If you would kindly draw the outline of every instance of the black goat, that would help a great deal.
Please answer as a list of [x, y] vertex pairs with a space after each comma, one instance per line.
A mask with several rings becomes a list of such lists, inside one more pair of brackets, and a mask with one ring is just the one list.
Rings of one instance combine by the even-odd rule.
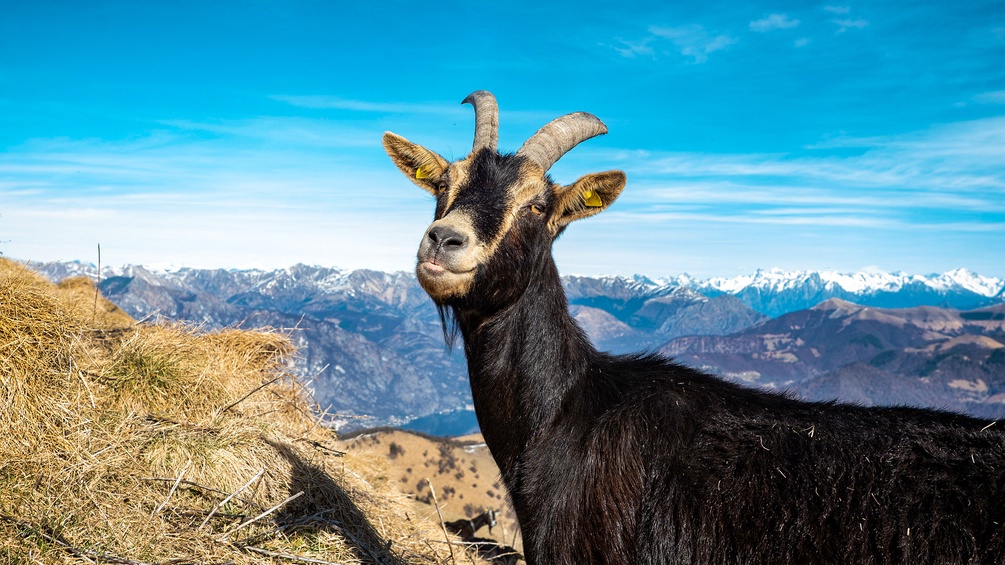
[[565, 187], [554, 183], [546, 172], [565, 152], [607, 128], [590, 114], [569, 114], [546, 125], [514, 155], [496, 151], [498, 112], [493, 96], [478, 91], [466, 100], [475, 106], [477, 127], [472, 154], [453, 163], [392, 133], [384, 134], [384, 145], [392, 160], [410, 179], [436, 197], [435, 220], [424, 234], [418, 253], [417, 278], [439, 307], [449, 340], [453, 323], [463, 338], [475, 408], [485, 440], [499, 466], [521, 526], [527, 563], [568, 564], [1005, 563], [1005, 430], [991, 422], [945, 412], [906, 408], [865, 408], [841, 404], [803, 402], [781, 395], [746, 389], [655, 355], [614, 356], [596, 351], [572, 318], [552, 255], [552, 243], [571, 221], [603, 211], [621, 193], [626, 177], [619, 171], [590, 174]]
[[445, 522], [445, 527], [452, 533], [459, 536], [463, 540], [471, 539], [481, 527], [488, 526], [490, 534], [492, 528], [497, 524], [496, 517], [496, 512], [493, 510], [487, 510], [471, 519], [462, 519]]

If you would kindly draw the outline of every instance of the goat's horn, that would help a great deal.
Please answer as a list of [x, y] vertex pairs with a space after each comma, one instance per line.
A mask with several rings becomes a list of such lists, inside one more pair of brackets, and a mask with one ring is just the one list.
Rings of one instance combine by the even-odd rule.
[[482, 148], [486, 148], [493, 152], [497, 150], [498, 138], [498, 106], [495, 98], [489, 91], [480, 90], [473, 92], [464, 99], [462, 104], [470, 104], [474, 107], [476, 125], [472, 153]]
[[567, 152], [580, 143], [595, 136], [607, 133], [607, 126], [600, 120], [591, 114], [584, 112], [576, 112], [556, 119], [545, 125], [526, 141], [517, 153], [530, 159], [547, 171]]

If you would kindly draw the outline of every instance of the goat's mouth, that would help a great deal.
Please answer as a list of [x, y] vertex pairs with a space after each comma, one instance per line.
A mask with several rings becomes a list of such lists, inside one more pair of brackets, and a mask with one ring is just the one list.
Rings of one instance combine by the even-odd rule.
[[434, 300], [441, 302], [448, 299], [462, 296], [467, 293], [476, 274], [477, 267], [462, 271], [456, 271], [433, 260], [428, 259], [419, 261], [416, 267], [416, 274], [421, 286]]

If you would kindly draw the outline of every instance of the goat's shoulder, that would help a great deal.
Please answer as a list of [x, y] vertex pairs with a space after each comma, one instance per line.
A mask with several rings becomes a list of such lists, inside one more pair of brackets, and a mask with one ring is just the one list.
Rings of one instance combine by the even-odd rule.
[[747, 388], [721, 378], [677, 363], [659, 354], [649, 353], [622, 355], [611, 355], [600, 353], [590, 362], [587, 378], [582, 381], [578, 395], [594, 408], [620, 418], [656, 416], [670, 416], [693, 410], [705, 412], [719, 408], [744, 413], [767, 411], [779, 414], [805, 408], [807, 404], [795, 400], [789, 395]]
[[825, 437], [834, 445], [846, 444], [851, 451], [861, 442], [871, 440], [887, 446], [901, 438], [913, 443], [950, 443], [962, 441], [986, 448], [994, 444], [1000, 446], [1005, 438], [1005, 429], [997, 430], [992, 422], [946, 411], [903, 407], [869, 407], [837, 402], [811, 402], [798, 399], [788, 394], [751, 388], [678, 364], [667, 358], [653, 354], [618, 356], [600, 354], [591, 363], [591, 376], [580, 385], [577, 420], [581, 432], [594, 437], [587, 444], [630, 443], [637, 447], [663, 436], [678, 446], [685, 445], [699, 436], [718, 436], [721, 444], [730, 444], [729, 437], [786, 438], [786, 442], [807, 442]]

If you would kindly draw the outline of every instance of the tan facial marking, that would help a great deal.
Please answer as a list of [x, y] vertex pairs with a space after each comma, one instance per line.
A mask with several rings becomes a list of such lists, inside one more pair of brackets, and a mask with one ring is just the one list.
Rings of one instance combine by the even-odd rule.
[[449, 211], [453, 206], [460, 191], [460, 187], [465, 185], [468, 177], [468, 172], [470, 164], [469, 157], [451, 164], [446, 173], [449, 179], [449, 185], [447, 189], [447, 199], [444, 206], [444, 210]]

